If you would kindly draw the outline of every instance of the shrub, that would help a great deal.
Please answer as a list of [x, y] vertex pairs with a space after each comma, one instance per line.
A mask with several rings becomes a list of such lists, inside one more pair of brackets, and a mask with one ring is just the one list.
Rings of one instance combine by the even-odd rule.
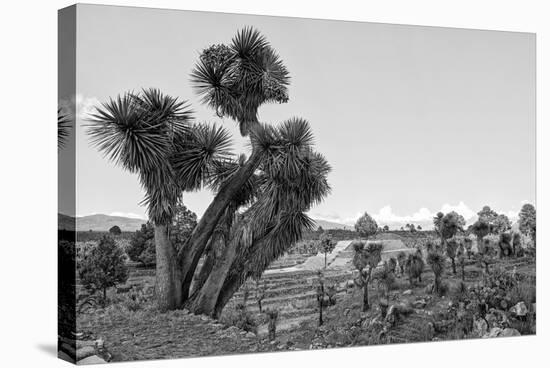
[[526, 203], [522, 207], [519, 214], [519, 221], [518, 219], [519, 226], [519, 230], [524, 234], [530, 236], [535, 246], [536, 243], [536, 211], [535, 207], [531, 204]]
[[114, 236], [122, 235], [121, 234], [122, 232], [119, 226], [115, 225], [109, 229], [109, 233]]
[[117, 246], [115, 240], [109, 236], [104, 236], [96, 247], [92, 248], [89, 252], [84, 254], [84, 258], [78, 263], [78, 272], [81, 280], [85, 288], [94, 292], [99, 291], [103, 291], [103, 302], [105, 303], [107, 289], [117, 284], [126, 282], [128, 275], [128, 270], [125, 264], [125, 255], [121, 248]]
[[444, 295], [445, 289], [446, 288], [443, 284], [441, 279], [443, 272], [445, 268], [445, 258], [440, 253], [436, 252], [430, 252], [427, 258], [427, 262], [430, 266], [434, 274], [434, 291], [440, 295]]
[[378, 226], [375, 220], [366, 212], [358, 219], [355, 225], [355, 229], [360, 236], [366, 239], [371, 236], [377, 234]]
[[[130, 243], [126, 251], [129, 257], [132, 261], [139, 262], [145, 266], [153, 266], [156, 262], [156, 255], [154, 237], [154, 226], [150, 221], [145, 224], [142, 224], [141, 229], [136, 231], [131, 238]], [[197, 223], [197, 219], [196, 214], [189, 210], [180, 202], [176, 208], [173, 222], [170, 227], [170, 240], [176, 249], [180, 247], [186, 242]]]
[[243, 330], [250, 332], [257, 333], [257, 329], [258, 323], [252, 315], [247, 309], [245, 305], [241, 303], [237, 303], [234, 310], [229, 310], [223, 315], [220, 322], [228, 326], [235, 326]]
[[422, 281], [421, 277], [424, 267], [424, 261], [420, 252], [410, 254], [409, 255], [405, 264], [405, 270], [408, 275], [409, 281], [411, 285], [415, 285], [414, 284], [416, 278], [420, 282]]
[[[395, 279], [395, 274], [391, 263], [385, 260], [383, 267], [377, 270], [374, 275], [374, 279], [378, 281], [378, 289], [382, 291], [383, 298], [388, 298], [389, 292], [394, 288], [396, 284]], [[394, 263], [393, 266], [395, 268]]]
[[141, 229], [136, 231], [132, 237], [126, 252], [132, 261], [139, 262], [145, 265], [149, 265], [154, 264], [155, 260], [154, 230], [152, 223], [148, 221], [146, 224], [142, 224]]
[[404, 269], [407, 257], [405, 253], [406, 252], [400, 251], [397, 256], [397, 260], [400, 273], [402, 276], [404, 273]]
[[512, 235], [508, 233], [501, 233], [498, 241], [499, 253], [500, 257], [507, 257], [511, 256], [513, 252], [512, 241]]

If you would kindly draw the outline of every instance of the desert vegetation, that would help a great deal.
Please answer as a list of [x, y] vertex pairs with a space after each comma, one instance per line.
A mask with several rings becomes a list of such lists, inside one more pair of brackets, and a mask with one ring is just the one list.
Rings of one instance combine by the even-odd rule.
[[[331, 193], [328, 176], [332, 168], [322, 154], [314, 150], [314, 133], [308, 121], [297, 116], [271, 124], [261, 122], [259, 111], [264, 104], [283, 104], [290, 100], [290, 73], [274, 48], [257, 29], [245, 27], [226, 44], [204, 45], [189, 78], [200, 101], [218, 117], [236, 121], [241, 136], [249, 142], [248, 152], [233, 152], [229, 130], [219, 125], [196, 121], [191, 105], [184, 99], [150, 87], [122, 93], [95, 107], [85, 126], [92, 145], [112, 163], [137, 177], [143, 189], [148, 217], [139, 230], [129, 234], [116, 225], [101, 234], [65, 232], [59, 244], [60, 269], [68, 274], [72, 265], [77, 264], [77, 285], [59, 284], [63, 289], [77, 288], [77, 328], [81, 340], [102, 339], [101, 351], [107, 359], [127, 360], [258, 351], [289, 350], [388, 343], [523, 335], [536, 333], [535, 255], [536, 243], [536, 209], [525, 203], [518, 215], [517, 226], [506, 216], [485, 205], [470, 224], [457, 211], [435, 213], [432, 229], [409, 223], [394, 231], [366, 212], [357, 219], [353, 230], [316, 228], [307, 213]], [[214, 197], [200, 218], [185, 205], [188, 193], [200, 190], [210, 190]], [[58, 112], [59, 148], [67, 138], [66, 115]], [[66, 337], [74, 332], [68, 324], [61, 332]], [[144, 338], [127, 337], [138, 331]]]

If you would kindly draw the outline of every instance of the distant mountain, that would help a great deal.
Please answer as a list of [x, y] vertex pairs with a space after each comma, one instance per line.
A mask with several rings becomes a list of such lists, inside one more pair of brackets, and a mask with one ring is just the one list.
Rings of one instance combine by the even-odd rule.
[[313, 219], [315, 223], [314, 229], [316, 229], [320, 226], [325, 230], [337, 229], [352, 230], [353, 230], [353, 226], [351, 226], [339, 223], [323, 220], [317, 219]]
[[[76, 226], [78, 231], [107, 231], [112, 227], [116, 225], [119, 226], [122, 231], [134, 231], [140, 229], [142, 224], [146, 223], [146, 220], [119, 216], [112, 216], [101, 214], [93, 214], [95, 215], [84, 216], [76, 218]], [[58, 229], [74, 230], [74, 218], [63, 214], [58, 214]]]
[[[142, 224], [147, 220], [117, 216], [113, 216], [101, 214], [76, 217], [76, 224], [78, 231], [108, 231], [112, 226], [117, 225], [121, 228], [122, 231], [134, 231], [140, 229]], [[319, 219], [313, 219], [315, 223], [314, 229], [317, 229], [320, 225], [324, 230], [337, 229], [353, 230], [353, 226], [343, 224]], [[73, 230], [74, 226], [74, 218], [63, 214], [58, 214], [58, 223], [59, 229]]]

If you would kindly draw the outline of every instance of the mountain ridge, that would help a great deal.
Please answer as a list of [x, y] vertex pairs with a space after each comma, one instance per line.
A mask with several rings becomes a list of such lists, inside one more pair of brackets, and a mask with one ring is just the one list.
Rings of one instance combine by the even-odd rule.
[[[114, 216], [103, 214], [95, 214], [91, 215], [74, 217], [59, 213], [58, 216], [58, 228], [61, 230], [74, 230], [75, 224], [78, 231], [108, 231], [111, 227], [116, 225], [120, 227], [122, 231], [135, 231], [140, 229], [142, 224], [148, 221], [144, 219], [139, 219], [120, 216]], [[317, 229], [320, 225], [324, 230], [339, 229], [353, 230], [352, 226], [347, 225], [335, 222], [317, 219], [313, 219], [315, 224], [313, 229]]]

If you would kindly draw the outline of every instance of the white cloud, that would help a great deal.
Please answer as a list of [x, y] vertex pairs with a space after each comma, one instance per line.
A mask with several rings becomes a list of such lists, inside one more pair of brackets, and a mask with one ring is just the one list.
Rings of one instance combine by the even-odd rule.
[[137, 219], [141, 219], [145, 220], [147, 219], [145, 215], [142, 215], [129, 212], [113, 212], [108, 215], [110, 216], [114, 216], [132, 218]]
[[[424, 206], [411, 214], [400, 215], [395, 213], [390, 205], [383, 206], [377, 213], [370, 213], [379, 225], [388, 225], [392, 228], [397, 228], [403, 226], [408, 223], [413, 223], [428, 228], [433, 225], [433, 218], [439, 211], [446, 213], [454, 211], [463, 216], [469, 225], [477, 220], [477, 211], [473, 210], [462, 201], [455, 204], [451, 204], [447, 203], [443, 204], [439, 210], [432, 211]], [[350, 217], [344, 217], [334, 212], [316, 213], [309, 214], [312, 218], [337, 222], [342, 224], [353, 225], [356, 221], [364, 213], [358, 213], [354, 216]], [[518, 217], [518, 212], [513, 210], [501, 211], [494, 209], [499, 213], [503, 213], [507, 215], [512, 222], [516, 221]]]
[[467, 222], [476, 218], [477, 216], [477, 212], [470, 209], [465, 203], [461, 201], [458, 205], [454, 206], [449, 204], [444, 204], [441, 209], [441, 212], [446, 213], [453, 211], [454, 211], [463, 216], [466, 221]]
[[87, 97], [81, 94], [77, 94], [68, 100], [66, 99], [59, 101], [59, 107], [62, 108], [73, 116], [76, 116], [77, 120], [83, 120], [89, 117], [89, 114], [93, 112], [95, 107], [99, 105], [100, 101], [95, 97]]

